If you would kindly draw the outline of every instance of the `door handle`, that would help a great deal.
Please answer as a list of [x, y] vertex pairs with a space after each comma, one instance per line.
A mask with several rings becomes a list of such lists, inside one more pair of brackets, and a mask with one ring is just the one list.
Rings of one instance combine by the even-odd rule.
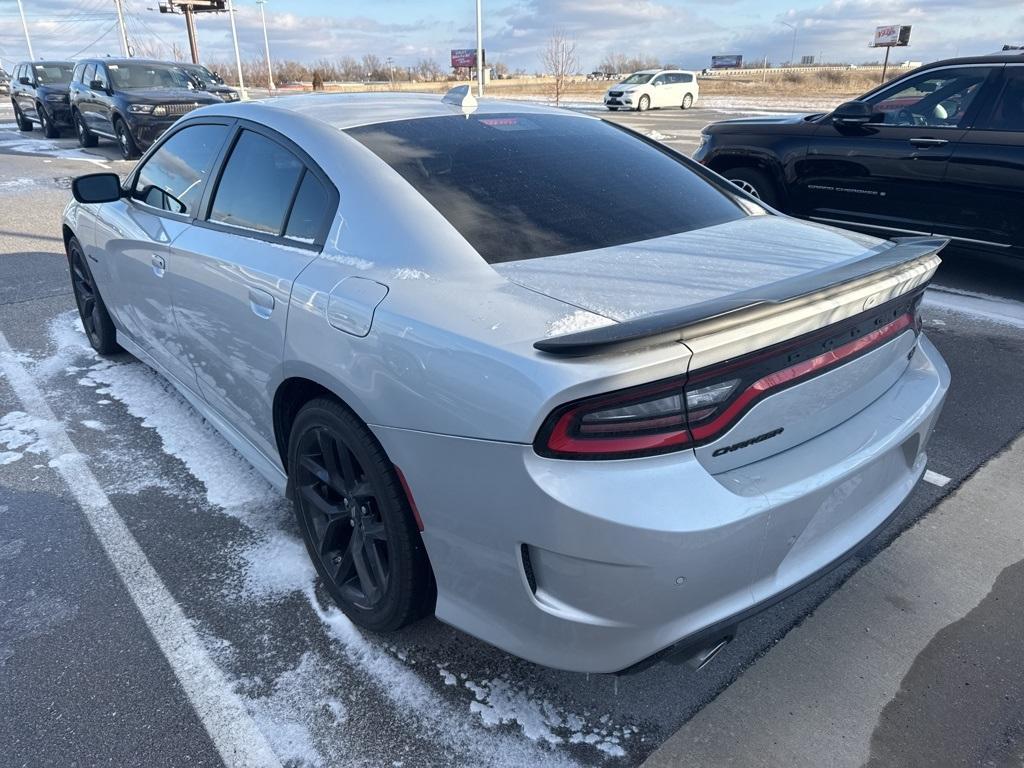
[[250, 307], [253, 313], [263, 319], [269, 319], [275, 307], [275, 300], [273, 295], [266, 291], [256, 288], [250, 288], [249, 293]]
[[166, 264], [164, 259], [161, 255], [153, 254], [151, 256], [151, 263], [154, 273], [158, 277], [163, 277], [165, 272]]
[[944, 139], [923, 137], [913, 138], [909, 139], [910, 144], [916, 147], [925, 148], [935, 147], [944, 145], [948, 143], [948, 140]]

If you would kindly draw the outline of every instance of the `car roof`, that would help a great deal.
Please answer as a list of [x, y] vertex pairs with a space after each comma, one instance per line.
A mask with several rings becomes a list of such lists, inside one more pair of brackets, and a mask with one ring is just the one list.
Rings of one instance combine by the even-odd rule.
[[942, 66], [972, 64], [993, 64], [1016, 63], [1024, 63], [1024, 51], [1008, 51], [991, 54], [968, 57], [963, 57], [934, 61], [923, 65], [920, 69], [924, 70]]
[[445, 100], [443, 94], [412, 93], [309, 93], [277, 97], [261, 101], [233, 104], [225, 108], [241, 118], [248, 109], [263, 107], [290, 111], [343, 130], [360, 126], [405, 120], [465, 114], [550, 114], [591, 119], [595, 118], [563, 109], [521, 102], [511, 102], [484, 98], [478, 101], [476, 107], [463, 107]]
[[92, 57], [92, 58], [79, 59], [78, 63], [96, 63], [115, 64], [119, 65], [128, 64], [156, 65], [173, 66], [182, 66], [181, 62], [170, 61], [154, 59], [111, 57]]
[[19, 63], [17, 66], [24, 64], [32, 66], [44, 65], [72, 65], [76, 62], [65, 60], [27, 60]]

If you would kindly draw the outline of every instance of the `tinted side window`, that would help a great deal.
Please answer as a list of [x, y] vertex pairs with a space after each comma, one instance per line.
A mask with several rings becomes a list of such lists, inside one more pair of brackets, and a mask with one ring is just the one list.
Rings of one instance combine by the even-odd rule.
[[680, 74], [679, 77], [681, 83], [693, 83], [693, 75], [689, 74]]
[[83, 79], [84, 84], [88, 87], [95, 78], [96, 64], [90, 64], [86, 67]]
[[109, 83], [107, 75], [105, 68], [101, 65], [96, 65], [94, 78], [99, 81], [104, 88], [109, 87]]
[[84, 64], [78, 64], [75, 68], [73, 76], [73, 82], [82, 82], [82, 76], [84, 72], [85, 66]]
[[1024, 132], [1024, 67], [1013, 66], [1005, 68], [1005, 81], [1000, 93], [991, 109], [987, 118], [976, 127], [992, 130]]
[[223, 125], [194, 125], [180, 130], [164, 143], [146, 162], [141, 169], [132, 192], [132, 197], [156, 208], [194, 216], [201, 197], [204, 183], [228, 134], [229, 128]]
[[312, 243], [316, 242], [321, 230], [327, 210], [328, 196], [323, 186], [313, 173], [307, 171], [304, 176], [295, 199], [285, 232], [285, 237], [306, 243]]
[[955, 127], [960, 123], [971, 104], [980, 91], [991, 70], [987, 67], [963, 67], [944, 69], [923, 73], [868, 99], [877, 116], [875, 120], [887, 124], [938, 127]]
[[583, 251], [651, 239], [744, 218], [745, 214], [735, 200], [700, 176], [681, 159], [604, 121], [568, 115], [497, 113], [469, 117], [451, 116], [395, 121], [349, 129], [348, 134], [365, 145], [405, 179], [452, 224], [488, 263], [495, 263]]
[[290, 151], [260, 134], [250, 131], [243, 131], [233, 149], [219, 181], [209, 220], [269, 234], [279, 235], [283, 232], [286, 217], [304, 166]]

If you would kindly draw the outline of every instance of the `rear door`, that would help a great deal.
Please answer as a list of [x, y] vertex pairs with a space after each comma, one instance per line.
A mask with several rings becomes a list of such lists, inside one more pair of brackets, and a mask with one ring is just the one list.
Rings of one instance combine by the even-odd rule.
[[96, 64], [88, 63], [85, 68], [82, 78], [82, 85], [76, 97], [76, 106], [86, 127], [92, 130], [96, 127], [96, 103], [98, 95], [91, 86], [96, 74]]
[[193, 363], [200, 391], [204, 398], [249, 440], [268, 456], [277, 451], [272, 424], [273, 387], [280, 378], [288, 305], [293, 281], [322, 249], [330, 219], [337, 206], [337, 192], [306, 154], [290, 141], [266, 129], [244, 123], [237, 129], [216, 183], [203, 200], [203, 216], [172, 243], [170, 257], [175, 266], [172, 288], [175, 314], [184, 350]]
[[106, 66], [102, 64], [96, 64], [94, 79], [99, 82], [99, 89], [93, 91], [93, 100], [92, 104], [93, 114], [93, 129], [108, 135], [114, 136], [113, 124], [112, 97], [108, 94], [111, 86], [110, 76]]
[[840, 224], [856, 224], [873, 231], [910, 234], [930, 234], [948, 218], [950, 207], [944, 183], [949, 161], [979, 105], [977, 98], [996, 67], [972, 65], [937, 69], [906, 78], [866, 100], [876, 113], [871, 123], [861, 126], [842, 126], [825, 117], [809, 144], [806, 158], [797, 164], [795, 191], [802, 213], [815, 220]]
[[130, 197], [103, 206], [97, 225], [97, 242], [106, 245], [100, 256], [100, 268], [106, 280], [101, 280], [107, 305], [127, 335], [175, 378], [195, 390], [195, 376], [186, 352], [181, 346], [171, 303], [170, 281], [178, 267], [170, 259], [170, 247], [188, 228], [199, 207], [208, 177], [228, 137], [231, 121], [212, 121], [187, 125], [173, 134], [151, 155], [130, 180]]
[[936, 231], [959, 239], [963, 242], [1010, 250], [1019, 255], [1024, 253], [1024, 65], [1012, 64], [1004, 68], [972, 129], [962, 138], [953, 155], [946, 181], [950, 200], [955, 202], [956, 215], [951, 215]]

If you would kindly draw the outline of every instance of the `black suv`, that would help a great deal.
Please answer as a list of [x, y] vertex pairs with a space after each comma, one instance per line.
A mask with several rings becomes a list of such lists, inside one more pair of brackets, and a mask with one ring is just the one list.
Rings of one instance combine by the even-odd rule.
[[79, 142], [84, 147], [96, 146], [98, 136], [116, 141], [124, 159], [134, 159], [181, 116], [199, 107], [223, 101], [213, 95], [197, 89], [194, 80], [175, 63], [137, 59], [104, 58], [81, 60], [75, 67], [71, 85], [71, 112]]
[[825, 114], [730, 120], [706, 126], [694, 158], [780, 210], [813, 220], [882, 235], [931, 234], [952, 238], [961, 249], [1000, 253], [1024, 258], [1024, 55], [1018, 52], [940, 61], [921, 67]]
[[21, 131], [31, 131], [34, 123], [38, 123], [48, 138], [58, 138], [62, 128], [71, 126], [69, 106], [69, 85], [74, 64], [66, 61], [36, 61], [19, 63], [14, 70], [10, 93], [17, 123]]
[[182, 69], [196, 81], [199, 88], [215, 95], [225, 102], [232, 102], [241, 100], [239, 92], [226, 84], [221, 76], [200, 64], [179, 62], [177, 66]]

